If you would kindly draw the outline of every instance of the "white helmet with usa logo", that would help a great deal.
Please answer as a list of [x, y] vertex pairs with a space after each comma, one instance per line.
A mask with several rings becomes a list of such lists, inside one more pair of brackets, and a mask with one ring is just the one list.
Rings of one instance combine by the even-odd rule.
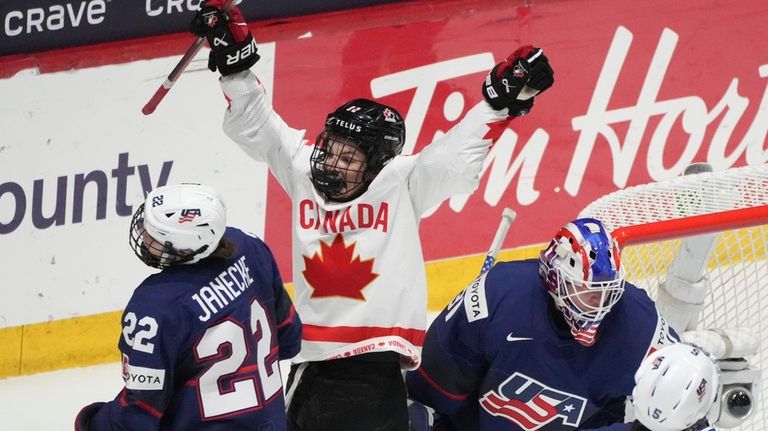
[[547, 248], [541, 251], [539, 272], [556, 306], [562, 313], [576, 341], [585, 346], [594, 344], [598, 327], [604, 318], [620, 299], [624, 291], [624, 275], [620, 261], [618, 248], [600, 221], [592, 218], [583, 218], [572, 221], [559, 230]]
[[136, 254], [146, 265], [158, 268], [164, 268], [171, 265], [196, 262], [208, 256], [216, 250], [226, 228], [226, 207], [219, 194], [210, 187], [199, 184], [185, 183], [158, 187], [150, 192], [143, 203], [134, 214], [131, 224], [129, 243]]
[[635, 416], [643, 425], [652, 431], [675, 431], [686, 430], [704, 418], [713, 419], [717, 416], [713, 408], [720, 391], [720, 377], [716, 363], [708, 354], [696, 346], [685, 343], [676, 343], [662, 348], [651, 354], [642, 362], [635, 375], [636, 386], [633, 391], [633, 401]]

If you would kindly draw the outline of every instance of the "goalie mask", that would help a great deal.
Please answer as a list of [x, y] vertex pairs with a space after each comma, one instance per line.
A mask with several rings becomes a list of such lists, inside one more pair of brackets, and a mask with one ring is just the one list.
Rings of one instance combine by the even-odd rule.
[[381, 169], [393, 158], [401, 152], [405, 139], [405, 129], [402, 117], [395, 109], [367, 99], [355, 99], [343, 105], [327, 116], [325, 128], [317, 138], [311, 157], [311, 178], [316, 190], [328, 200], [343, 202], [351, 200], [362, 194]]
[[624, 292], [624, 277], [620, 262], [618, 248], [599, 220], [584, 217], [567, 224], [556, 235], [547, 248], [541, 251], [539, 271], [545, 285], [553, 299], [557, 309], [561, 311], [576, 341], [585, 346], [594, 344], [597, 330], [604, 317], [619, 300]]
[[219, 194], [212, 188], [198, 184], [180, 184], [159, 187], [151, 191], [147, 196], [144, 203], [137, 209], [133, 216], [130, 229], [129, 244], [136, 254], [146, 265], [161, 269], [172, 265], [196, 262], [208, 256], [217, 248], [226, 228], [226, 208]]
[[679, 343], [664, 347], [648, 356], [641, 364], [635, 375], [636, 384], [633, 393], [633, 403], [635, 415], [643, 425], [653, 431], [677, 431], [687, 429], [709, 415], [712, 423], [716, 417], [716, 413], [712, 407], [716, 403], [720, 388], [720, 380], [717, 365], [708, 354], [696, 346], [684, 343]]

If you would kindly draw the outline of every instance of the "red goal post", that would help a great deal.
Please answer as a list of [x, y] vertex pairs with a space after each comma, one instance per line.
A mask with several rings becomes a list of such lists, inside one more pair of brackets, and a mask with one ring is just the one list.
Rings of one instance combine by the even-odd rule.
[[[768, 343], [762, 340], [768, 333], [768, 164], [681, 176], [663, 181], [625, 188], [602, 197], [589, 204], [578, 217], [593, 217], [602, 221], [620, 245], [622, 264], [629, 282], [648, 291], [651, 297], [656, 298], [661, 285], [673, 277], [695, 283], [706, 277], [709, 281], [709, 289], [704, 298], [704, 304], [688, 328], [707, 329], [733, 327], [746, 327], [760, 339], [759, 351], [748, 360], [768, 377]], [[754, 431], [768, 429], [768, 409], [758, 406], [758, 410], [737, 429]], [[758, 403], [764, 406], [768, 398], [767, 382], [763, 381]]]
[[621, 250], [630, 245], [637, 245], [704, 234], [718, 233], [724, 231], [746, 228], [768, 224], [768, 204], [755, 207], [738, 209], [714, 213], [686, 217], [678, 219], [664, 220], [645, 224], [617, 227], [611, 234]]

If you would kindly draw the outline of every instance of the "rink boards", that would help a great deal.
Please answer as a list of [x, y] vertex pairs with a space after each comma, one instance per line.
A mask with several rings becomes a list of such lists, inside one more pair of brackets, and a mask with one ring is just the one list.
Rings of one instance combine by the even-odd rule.
[[[269, 25], [252, 24], [262, 59], [254, 68], [284, 120], [315, 138], [326, 114], [344, 100], [363, 95], [401, 108], [408, 130], [405, 152], [416, 152], [458, 121], [462, 113], [481, 99], [478, 87], [488, 69], [522, 42], [543, 46], [556, 71], [556, 85], [538, 100], [530, 116], [513, 121], [492, 150], [476, 194], [451, 198], [423, 220], [420, 232], [428, 265], [431, 310], [439, 309], [474, 275], [492, 238], [503, 206], [513, 207], [519, 215], [503, 247], [528, 258], [561, 226], [591, 201], [618, 188], [678, 176], [691, 161], [708, 161], [717, 169], [764, 162], [768, 101], [765, 92], [768, 68], [768, 41], [754, 37], [756, 29], [765, 29], [763, 1], [749, 0], [726, 6], [715, 1], [635, 2], [583, 1], [538, 1], [530, 8], [524, 2], [478, 1], [405, 3], [347, 15], [333, 14]], [[286, 280], [290, 283], [290, 219], [287, 198], [263, 165], [246, 158], [220, 131], [224, 101], [214, 75], [205, 69], [205, 53], [198, 56], [154, 114], [145, 118], [139, 111], [191, 42], [186, 34], [0, 60], [0, 260], [5, 276], [0, 291], [0, 377], [115, 360], [120, 311], [136, 285], [150, 273], [127, 248], [128, 223], [145, 190], [166, 182], [200, 181], [220, 189], [230, 209], [230, 223], [261, 235], [274, 251]]]

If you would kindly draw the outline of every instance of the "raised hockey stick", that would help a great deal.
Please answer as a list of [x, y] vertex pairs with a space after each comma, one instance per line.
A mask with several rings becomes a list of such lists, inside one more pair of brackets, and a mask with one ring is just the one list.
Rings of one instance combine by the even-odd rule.
[[[158, 88], [150, 99], [141, 110], [144, 115], [148, 115], [152, 114], [168, 92], [173, 86], [177, 80], [201, 48], [205, 39], [204, 37], [198, 37], [182, 57], [162, 84]], [[225, 11], [230, 11], [234, 0], [226, 0], [222, 9]]]
[[484, 274], [492, 268], [495, 263], [501, 247], [511, 225], [517, 217], [516, 212], [510, 208], [504, 208], [502, 214], [502, 218], [496, 232], [490, 248], [486, 256], [480, 272], [480, 275]]
[[[504, 240], [512, 223], [516, 218], [516, 212], [509, 208], [503, 208], [502, 217], [489, 250], [485, 258], [479, 274], [477, 278], [480, 277], [491, 269], [495, 263]], [[455, 297], [446, 307], [447, 312], [445, 316], [446, 321], [450, 319], [460, 307], [458, 305], [462, 303], [466, 289]]]

